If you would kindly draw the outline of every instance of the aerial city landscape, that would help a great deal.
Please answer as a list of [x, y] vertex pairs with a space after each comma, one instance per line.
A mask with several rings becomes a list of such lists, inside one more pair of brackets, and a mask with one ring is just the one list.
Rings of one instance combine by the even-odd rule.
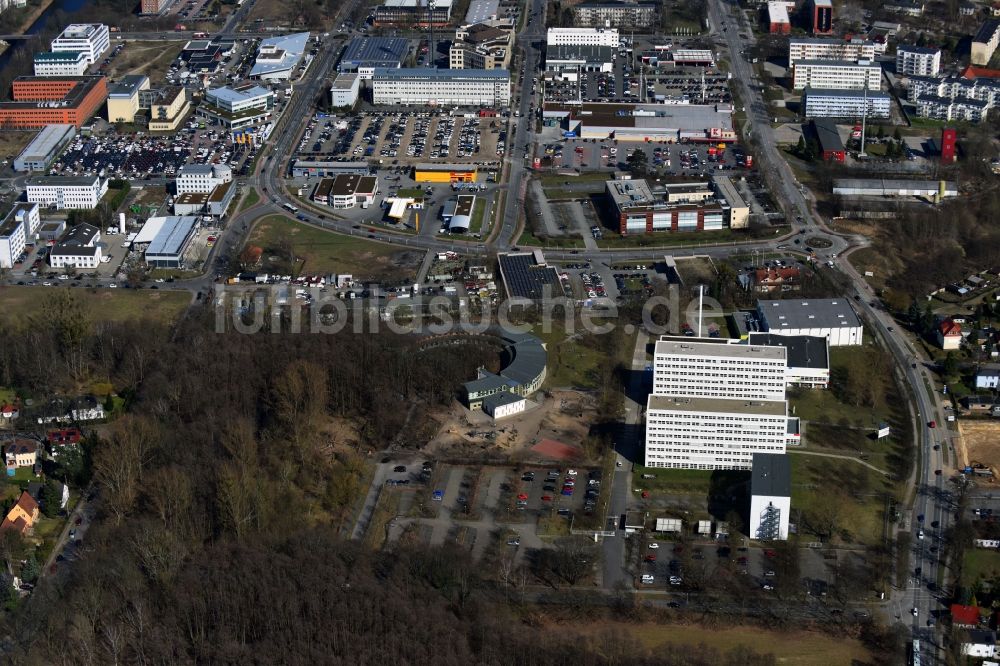
[[1000, 2], [891, 0], [0, 0], [0, 452], [0, 664], [334, 664], [995, 665], [1000, 662], [1000, 92]]

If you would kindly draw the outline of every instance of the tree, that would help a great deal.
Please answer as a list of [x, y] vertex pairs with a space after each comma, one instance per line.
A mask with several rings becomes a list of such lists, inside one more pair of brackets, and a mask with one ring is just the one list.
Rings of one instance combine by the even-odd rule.
[[34, 552], [32, 552], [25, 561], [21, 569], [21, 579], [23, 582], [33, 584], [38, 578], [40, 574], [40, 565], [36, 557]]
[[104, 410], [106, 414], [110, 415], [114, 411], [115, 405], [113, 395], [110, 391], [106, 397], [104, 404]]
[[51, 518], [57, 516], [61, 510], [62, 494], [57, 486], [57, 482], [49, 478], [44, 484], [41, 495], [41, 510], [45, 516]]
[[800, 157], [805, 158], [807, 155], [807, 145], [805, 137], [802, 135], [800, 135], [796, 148], [796, 154]]
[[893, 137], [894, 140], [901, 143], [903, 141], [900, 129], [897, 125], [894, 130]]
[[647, 173], [648, 165], [648, 157], [644, 150], [639, 149], [635, 149], [629, 156], [626, 161], [628, 166], [632, 172], [639, 175], [643, 175]]

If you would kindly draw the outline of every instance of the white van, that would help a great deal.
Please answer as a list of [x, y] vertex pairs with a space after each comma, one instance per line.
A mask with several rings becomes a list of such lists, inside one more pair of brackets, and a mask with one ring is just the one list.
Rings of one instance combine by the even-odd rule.
[[653, 575], [649, 574], [643, 574], [641, 578], [642, 583], [645, 584], [651, 584], [653, 583], [655, 579]]

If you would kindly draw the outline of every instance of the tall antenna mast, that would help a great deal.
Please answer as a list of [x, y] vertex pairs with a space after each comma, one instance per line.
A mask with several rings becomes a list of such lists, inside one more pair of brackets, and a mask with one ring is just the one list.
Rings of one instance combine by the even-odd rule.
[[435, 69], [436, 55], [434, 29], [434, 12], [436, 8], [436, 0], [427, 0], [428, 4], [429, 46], [430, 67]]
[[698, 324], [697, 337], [702, 337], [703, 304], [703, 293], [704, 285], [699, 284], [699, 301], [698, 320]]
[[862, 113], [861, 147], [859, 157], [866, 157], [866, 126], [867, 104], [867, 94], [868, 86], [866, 81], [864, 89], [864, 93]]

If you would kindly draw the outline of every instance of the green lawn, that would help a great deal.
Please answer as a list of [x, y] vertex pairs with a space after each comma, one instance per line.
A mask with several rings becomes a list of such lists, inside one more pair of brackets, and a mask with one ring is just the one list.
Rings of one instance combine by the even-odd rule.
[[548, 360], [546, 385], [550, 387], [565, 387], [594, 388], [596, 380], [596, 373], [600, 360], [599, 352], [584, 345], [568, 340], [564, 328], [553, 326], [553, 330], [547, 333], [542, 331], [542, 326], [535, 326], [532, 333], [545, 341]]
[[[296, 259], [294, 270], [300, 274], [349, 274], [361, 279], [389, 279], [411, 277], [422, 259], [424, 253], [398, 249], [390, 245], [365, 238], [338, 234], [292, 220], [282, 215], [271, 215], [258, 220], [255, 224], [249, 242], [264, 249], [264, 269], [268, 269], [269, 257], [275, 257], [283, 245], [289, 245]], [[373, 230], [372, 235], [378, 236], [379, 232]]]
[[[72, 293], [83, 305], [93, 321], [119, 321], [147, 319], [163, 323], [175, 321], [191, 301], [191, 295], [188, 291], [105, 289], [89, 289], [73, 288]], [[37, 313], [47, 290], [26, 286], [0, 287], [0, 311], [12, 321], [24, 321], [29, 316]], [[47, 288], [53, 290], [60, 287]]]
[[602, 240], [597, 241], [598, 246], [604, 248], [643, 247], [670, 247], [712, 244], [737, 243], [744, 243], [785, 234], [789, 231], [788, 227], [773, 227], [764, 232], [752, 234], [747, 231], [725, 229], [717, 231], [671, 232], [660, 232], [649, 234], [639, 234], [623, 236], [610, 232], [606, 232]]
[[546, 174], [539, 177], [543, 187], [561, 186], [567, 183], [574, 184], [586, 182], [599, 182], [601, 185], [600, 191], [604, 190], [604, 182], [613, 178], [613, 172], [607, 171], [589, 171], [576, 175]]
[[41, 481], [41, 477], [34, 475], [32, 467], [18, 467], [13, 477], [7, 476], [6, 478], [9, 482], [23, 484], [36, 481]]
[[550, 237], [539, 238], [526, 228], [518, 239], [518, 245], [539, 247], [584, 248], [585, 244], [583, 239], [577, 236], [571, 237], [549, 238]]
[[[633, 487], [648, 491], [654, 495], [690, 494], [695, 495], [701, 494], [707, 496], [709, 492], [713, 470], [666, 469], [645, 467], [636, 465], [633, 474]], [[656, 478], [648, 479], [642, 477], [647, 474], [652, 474]]]
[[260, 196], [256, 190], [250, 189], [239, 206], [238, 213], [257, 204], [260, 200]]
[[962, 578], [964, 587], [971, 587], [980, 579], [988, 580], [1000, 576], [1000, 552], [981, 548], [968, 548], [965, 553], [963, 561]]
[[423, 190], [419, 188], [402, 188], [397, 191], [397, 198], [422, 198], [426, 195]]
[[477, 197], [471, 219], [469, 232], [472, 236], [481, 232], [485, 213], [486, 202], [483, 198]]

